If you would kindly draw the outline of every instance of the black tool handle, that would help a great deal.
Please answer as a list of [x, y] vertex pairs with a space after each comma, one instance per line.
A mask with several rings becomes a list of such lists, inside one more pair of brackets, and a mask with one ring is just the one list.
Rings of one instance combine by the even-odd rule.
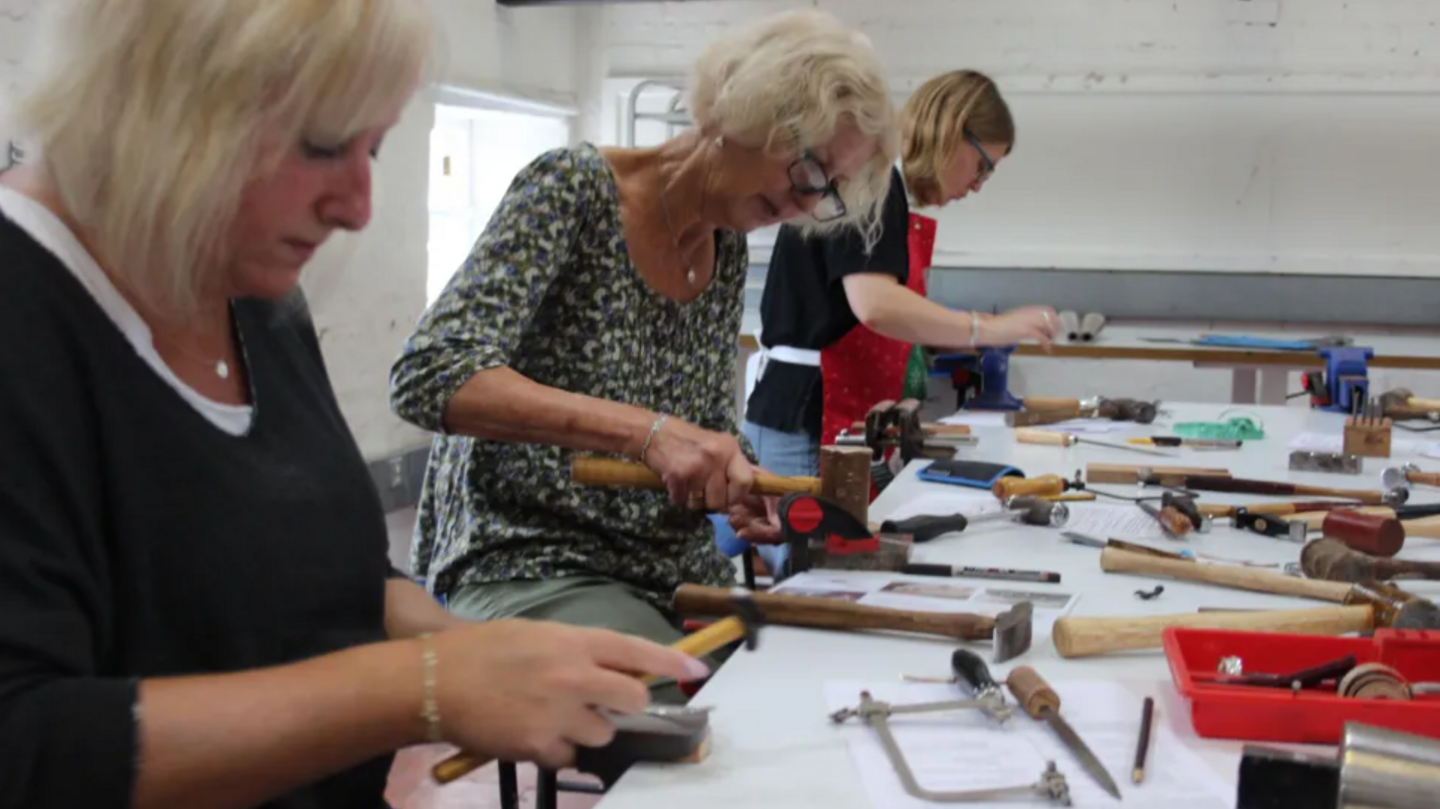
[[897, 521], [891, 520], [882, 521], [881, 533], [891, 533], [910, 534], [917, 543], [925, 542], [943, 534], [964, 531], [970, 521], [962, 514], [951, 515], [923, 515]]
[[1267, 536], [1288, 536], [1291, 530], [1289, 521], [1272, 515], [1251, 513], [1246, 508], [1238, 508], [1233, 518], [1235, 527], [1247, 530]]
[[998, 687], [983, 659], [971, 651], [964, 649], [959, 649], [952, 654], [952, 666], [958, 682], [966, 684], [974, 693], [979, 694]]

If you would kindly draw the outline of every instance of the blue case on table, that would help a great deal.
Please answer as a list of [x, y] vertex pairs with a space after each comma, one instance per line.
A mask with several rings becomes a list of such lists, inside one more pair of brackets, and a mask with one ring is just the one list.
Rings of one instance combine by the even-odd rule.
[[934, 461], [917, 472], [917, 477], [922, 480], [985, 489], [990, 489], [995, 482], [1004, 477], [1024, 477], [1024, 473], [1016, 467], [1000, 464], [968, 460], [943, 459]]

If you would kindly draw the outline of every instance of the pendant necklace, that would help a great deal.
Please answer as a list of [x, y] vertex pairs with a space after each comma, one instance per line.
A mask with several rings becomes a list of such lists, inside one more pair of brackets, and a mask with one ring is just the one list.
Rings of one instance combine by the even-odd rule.
[[660, 194], [662, 210], [676, 255], [681, 257], [687, 267], [686, 278], [689, 285], [692, 289], [696, 286], [696, 274], [694, 268], [681, 252], [677, 235], [674, 230], [664, 188], [662, 187]]

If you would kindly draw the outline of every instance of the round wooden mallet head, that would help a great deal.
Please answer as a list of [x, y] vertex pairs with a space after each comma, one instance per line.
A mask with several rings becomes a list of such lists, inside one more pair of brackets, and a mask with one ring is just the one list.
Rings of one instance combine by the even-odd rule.
[[1402, 522], [1396, 518], [1345, 510], [1332, 510], [1326, 516], [1321, 527], [1324, 537], [1339, 540], [1352, 549], [1375, 556], [1392, 557], [1400, 551], [1405, 542], [1405, 531]]

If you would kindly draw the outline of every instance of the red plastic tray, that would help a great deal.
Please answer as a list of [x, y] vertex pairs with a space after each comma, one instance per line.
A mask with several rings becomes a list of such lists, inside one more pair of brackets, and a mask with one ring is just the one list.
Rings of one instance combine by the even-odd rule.
[[1192, 725], [1201, 737], [1292, 743], [1339, 744], [1345, 722], [1356, 721], [1391, 729], [1440, 738], [1440, 695], [1420, 695], [1411, 701], [1341, 698], [1330, 687], [1308, 688], [1295, 695], [1288, 689], [1206, 683], [1198, 675], [1215, 673], [1222, 658], [1233, 655], [1242, 658], [1244, 672], [1287, 672], [1314, 666], [1353, 654], [1359, 663], [1376, 662], [1390, 666], [1411, 682], [1440, 682], [1440, 631], [1378, 630], [1371, 639], [1171, 627], [1162, 632], [1163, 644], [1174, 683], [1181, 694], [1190, 701]]

